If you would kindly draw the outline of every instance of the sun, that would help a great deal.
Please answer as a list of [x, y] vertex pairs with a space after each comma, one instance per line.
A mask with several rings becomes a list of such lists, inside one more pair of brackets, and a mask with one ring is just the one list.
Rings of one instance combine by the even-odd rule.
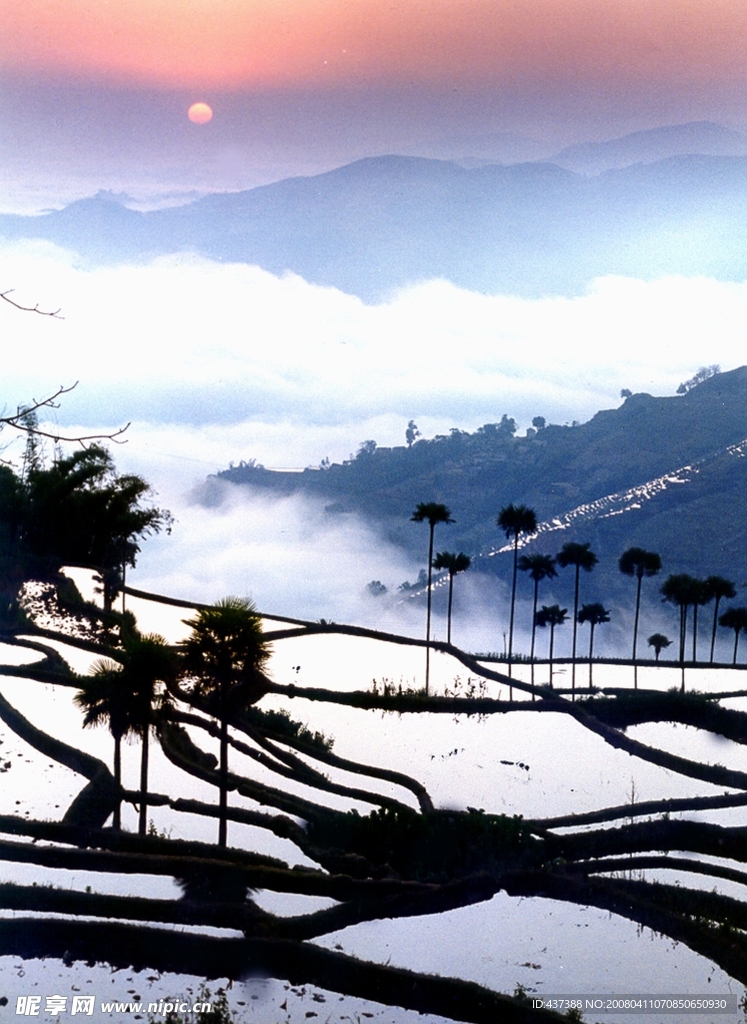
[[207, 123], [213, 118], [213, 112], [210, 106], [204, 102], [195, 102], [189, 107], [188, 114], [189, 120], [196, 124], [202, 125]]

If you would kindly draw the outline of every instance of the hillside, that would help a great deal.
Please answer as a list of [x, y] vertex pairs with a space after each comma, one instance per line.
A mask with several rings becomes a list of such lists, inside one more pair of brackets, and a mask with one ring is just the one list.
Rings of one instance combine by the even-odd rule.
[[[495, 525], [497, 511], [509, 502], [529, 504], [546, 525], [532, 547], [552, 553], [567, 540], [591, 541], [595, 551], [616, 571], [616, 558], [632, 544], [661, 552], [667, 572], [717, 573], [747, 581], [747, 503], [747, 366], [712, 377], [683, 395], [662, 398], [640, 393], [627, 398], [620, 408], [598, 412], [589, 422], [574, 427], [549, 425], [531, 437], [514, 437], [510, 422], [485, 425], [474, 433], [453, 430], [449, 435], [415, 442], [411, 447], [362, 449], [352, 461], [297, 473], [274, 472], [246, 463], [217, 474], [219, 479], [279, 494], [301, 492], [322, 500], [329, 516], [355, 512], [380, 525], [391, 540], [415, 553], [422, 548], [422, 534], [408, 521], [414, 507], [421, 500], [447, 503], [457, 523], [448, 531], [448, 548], [486, 557], [505, 542]], [[482, 566], [502, 573], [501, 559], [489, 558]]]
[[135, 261], [186, 250], [215, 259], [256, 264], [273, 273], [294, 272], [314, 283], [332, 286], [375, 302], [406, 284], [440, 277], [474, 290], [531, 296], [581, 293], [596, 276], [619, 274], [648, 278], [666, 274], [707, 274], [727, 281], [747, 278], [747, 157], [692, 155], [610, 170], [592, 179], [546, 162], [464, 168], [448, 161], [393, 156], [365, 159], [318, 176], [290, 179], [247, 191], [212, 195], [180, 207], [144, 212], [128, 209], [124, 199], [105, 193], [36, 217], [0, 215], [0, 238], [42, 238], [76, 251], [91, 264]]

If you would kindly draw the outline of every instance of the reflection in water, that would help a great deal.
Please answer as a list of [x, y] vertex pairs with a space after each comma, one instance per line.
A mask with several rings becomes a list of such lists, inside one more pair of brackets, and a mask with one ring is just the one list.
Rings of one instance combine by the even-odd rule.
[[[666, 798], [716, 795], [723, 789], [688, 778], [616, 750], [565, 713], [538, 713], [528, 700], [526, 711], [478, 717], [448, 714], [393, 714], [304, 699], [303, 687], [319, 686], [346, 691], [372, 688], [374, 680], [417, 687], [422, 677], [422, 650], [351, 637], [319, 635], [277, 642], [268, 674], [279, 683], [295, 683], [298, 697], [268, 696], [260, 704], [266, 710], [287, 708], [311, 729], [334, 737], [337, 756], [408, 773], [424, 783], [438, 808], [473, 808], [531, 819]], [[316, 944], [373, 961], [466, 978], [507, 993], [522, 985], [528, 992], [711, 992], [742, 991], [724, 972], [684, 946], [604, 911], [540, 898], [512, 898], [501, 892], [489, 901], [432, 916], [365, 922], [319, 938]], [[150, 1002], [198, 984], [194, 978], [134, 974], [78, 965], [65, 970], [59, 962], [1, 960], [6, 995], [94, 989], [101, 998], [132, 999], [144, 989]], [[0, 813], [57, 819], [81, 786], [80, 777], [45, 758], [4, 727], [0, 731], [4, 784], [0, 790]], [[302, 993], [281, 982], [237, 984], [230, 997], [242, 1020], [300, 1020], [334, 1003], [334, 1020], [364, 1012], [381, 1021], [437, 1020], [310, 989]], [[71, 689], [8, 678], [1, 683], [4, 696], [39, 727], [110, 763], [112, 741], [106, 730], [82, 730]], [[170, 879], [63, 871], [3, 863], [4, 880], [116, 893], [173, 897], [176, 889]], [[742, 747], [689, 728], [660, 723], [633, 727], [627, 731], [641, 741], [699, 761], [742, 769]], [[180, 772], [156, 747], [151, 758], [152, 790], [214, 803], [214, 787]], [[314, 862], [291, 842], [248, 825], [232, 824], [230, 843], [304, 866]], [[150, 813], [155, 829], [164, 835], [214, 841], [215, 822], [155, 806]], [[450, 656], [433, 657], [431, 683], [435, 694], [453, 690], [465, 668]], [[257, 904], [287, 915], [335, 904], [331, 901], [309, 905], [308, 898], [259, 892]], [[142, 625], [178, 639], [186, 612], [150, 606]], [[262, 783], [278, 778], [244, 754], [232, 753], [232, 768]], [[138, 748], [124, 748], [124, 786], [137, 787]], [[368, 788], [417, 805], [414, 797], [385, 780], [366, 780]], [[366, 814], [371, 805], [343, 796], [325, 793], [320, 802], [344, 810], [353, 807]], [[712, 890], [714, 880], [661, 871], [660, 878]], [[724, 824], [741, 822], [742, 809], [711, 811], [699, 817]], [[594, 677], [598, 685], [620, 685], [625, 670], [599, 667]], [[204, 750], [217, 754], [217, 741], [193, 729], [189, 733]], [[333, 781], [355, 784], [346, 772], [325, 765], [324, 772]], [[670, 685], [672, 669], [659, 669], [655, 674], [661, 690]], [[487, 695], [506, 700], [506, 689], [489, 681]], [[251, 800], [231, 794], [232, 805], [262, 809]], [[135, 810], [125, 807], [124, 828], [135, 830]], [[717, 881], [716, 890], [736, 894], [739, 885]], [[306, 795], [304, 785], [288, 781], [286, 791]], [[732, 683], [727, 672], [709, 686]]]

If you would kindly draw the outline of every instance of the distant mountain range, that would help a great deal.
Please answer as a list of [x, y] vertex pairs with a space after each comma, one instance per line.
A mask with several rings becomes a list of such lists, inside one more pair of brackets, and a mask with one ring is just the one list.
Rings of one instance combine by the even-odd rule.
[[[190, 251], [218, 260], [256, 264], [274, 273], [294, 272], [315, 283], [334, 287], [375, 302], [403, 286], [440, 277], [472, 290], [528, 296], [582, 293], [594, 277], [616, 273], [648, 279], [667, 274], [708, 275], [723, 280], [747, 279], [747, 155], [676, 155], [588, 177], [550, 162], [469, 167], [445, 161], [395, 156], [366, 159], [318, 176], [290, 179], [244, 192], [212, 195], [180, 207], [142, 212], [126, 208], [126, 198], [105, 193], [35, 217], [0, 215], [0, 238], [42, 238], [74, 250], [91, 264], [137, 261], [179, 251]], [[670, 151], [688, 143], [739, 148], [744, 138], [714, 125], [661, 129], [609, 143], [568, 149], [556, 159], [578, 167]]]
[[747, 156], [747, 136], [741, 133], [712, 122], [692, 122], [683, 124], [635, 132], [620, 138], [602, 142], [588, 142], [567, 147], [548, 161], [579, 173], [596, 175], [612, 169], [619, 169], [640, 163], [652, 163], [675, 156], [694, 155], [721, 156]]
[[625, 548], [636, 545], [661, 554], [665, 573], [720, 574], [742, 585], [747, 581], [747, 366], [711, 377], [684, 395], [659, 398], [640, 393], [627, 398], [620, 408], [599, 412], [587, 423], [573, 427], [548, 425], [529, 438], [513, 436], [510, 421], [484, 426], [474, 433], [453, 430], [448, 436], [416, 441], [411, 447], [364, 449], [351, 461], [301, 473], [272, 472], [250, 464], [224, 470], [217, 478], [277, 494], [304, 493], [322, 500], [330, 517], [353, 512], [378, 525], [390, 540], [421, 556], [424, 536], [408, 519], [418, 501], [439, 501], [451, 508], [456, 524], [441, 530], [438, 546], [479, 556], [479, 568], [505, 574], [510, 560], [505, 539], [495, 524], [498, 510], [510, 502], [534, 507], [542, 528], [526, 549], [554, 553], [568, 540], [590, 543], [600, 558], [600, 568], [588, 584], [604, 593], [627, 587], [617, 570], [617, 559]]

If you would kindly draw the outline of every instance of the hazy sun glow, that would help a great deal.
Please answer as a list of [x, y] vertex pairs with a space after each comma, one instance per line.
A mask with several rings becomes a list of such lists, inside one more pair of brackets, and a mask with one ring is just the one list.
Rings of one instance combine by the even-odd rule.
[[189, 107], [187, 115], [190, 121], [196, 124], [201, 125], [208, 123], [213, 117], [213, 112], [210, 106], [204, 102], [195, 102]]

